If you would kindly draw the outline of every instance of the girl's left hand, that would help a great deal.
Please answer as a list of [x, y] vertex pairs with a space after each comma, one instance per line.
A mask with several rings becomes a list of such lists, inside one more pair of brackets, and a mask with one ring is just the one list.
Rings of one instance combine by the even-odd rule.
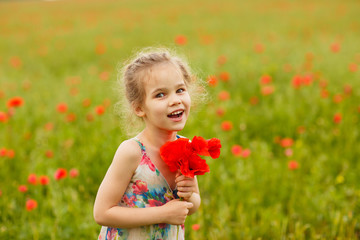
[[176, 174], [176, 178], [175, 181], [177, 185], [177, 191], [178, 189], [177, 195], [187, 201], [189, 200], [193, 193], [197, 191], [197, 182], [195, 176], [194, 178], [186, 177], [179, 172]]

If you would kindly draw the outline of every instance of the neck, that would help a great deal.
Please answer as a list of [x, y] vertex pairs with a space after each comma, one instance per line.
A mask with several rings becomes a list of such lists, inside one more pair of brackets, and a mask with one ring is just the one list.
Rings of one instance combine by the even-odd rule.
[[177, 132], [175, 131], [154, 131], [148, 128], [145, 128], [142, 132], [138, 134], [138, 137], [145, 142], [144, 144], [148, 147], [158, 149], [167, 142], [176, 140], [176, 136]]

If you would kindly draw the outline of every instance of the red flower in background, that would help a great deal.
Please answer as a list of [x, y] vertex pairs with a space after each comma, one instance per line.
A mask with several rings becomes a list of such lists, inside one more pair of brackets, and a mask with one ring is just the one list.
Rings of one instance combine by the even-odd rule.
[[36, 174], [30, 174], [28, 177], [28, 182], [33, 185], [36, 185], [37, 183], [37, 178]]
[[235, 156], [241, 156], [242, 148], [240, 145], [233, 145], [231, 149], [232, 154]]
[[60, 113], [65, 113], [66, 112], [68, 108], [66, 104], [67, 103], [59, 103], [57, 106], [57, 111]]
[[222, 130], [226, 131], [230, 131], [233, 127], [233, 125], [231, 121], [223, 121], [221, 124], [221, 126]]
[[260, 80], [260, 84], [264, 85], [269, 84], [272, 82], [272, 77], [269, 75], [264, 75], [262, 76], [261, 76]]
[[19, 191], [24, 193], [28, 191], [28, 189], [26, 185], [20, 185], [18, 188]]
[[0, 122], [6, 122], [8, 120], [8, 116], [7, 113], [3, 112], [0, 111]]
[[219, 76], [220, 79], [225, 82], [228, 82], [230, 78], [230, 74], [227, 72], [221, 72]]
[[200, 229], [200, 225], [198, 224], [194, 224], [193, 223], [192, 228], [194, 231], [198, 231]]
[[79, 176], [79, 170], [74, 168], [70, 170], [69, 174], [71, 178], [75, 178]]
[[341, 113], [336, 113], [333, 118], [334, 123], [339, 124], [341, 122], [342, 118], [342, 117]]
[[10, 107], [18, 107], [22, 106], [24, 102], [23, 98], [19, 97], [14, 97], [10, 99], [9, 99], [7, 103], [7, 106]]
[[100, 115], [104, 114], [105, 110], [104, 106], [100, 105], [98, 106], [96, 106], [95, 111], [97, 115]]
[[288, 164], [288, 169], [290, 170], [294, 170], [299, 168], [299, 165], [297, 161], [293, 160], [291, 161], [289, 161]]
[[187, 38], [183, 35], [179, 35], [175, 37], [175, 43], [179, 45], [185, 45], [187, 42]]
[[27, 211], [31, 211], [35, 209], [36, 207], [37, 209], [37, 205], [38, 205], [36, 200], [30, 199], [26, 201], [26, 209]]
[[43, 175], [39, 177], [39, 181], [41, 185], [48, 185], [50, 180], [48, 176]]
[[67, 170], [63, 168], [58, 168], [60, 169], [57, 169], [54, 175], [55, 180], [59, 180], [65, 178], [67, 175]]
[[336, 53], [340, 51], [341, 47], [341, 45], [339, 43], [335, 42], [336, 43], [331, 44], [330, 48], [333, 53]]
[[207, 78], [208, 85], [212, 87], [216, 86], [218, 82], [218, 81], [216, 77], [217, 76], [212, 76], [214, 75], [210, 76]]
[[293, 139], [289, 138], [285, 138], [281, 140], [280, 139], [280, 144], [283, 148], [287, 148], [292, 146], [294, 142], [293, 143]]
[[164, 161], [169, 167], [170, 171], [174, 172], [178, 170], [185, 176], [193, 178], [196, 175], [202, 175], [210, 171], [209, 167], [204, 159], [202, 159], [199, 155], [207, 156], [211, 156], [213, 158], [218, 158], [220, 154], [220, 150], [221, 146], [220, 140], [213, 138], [208, 141], [201, 137], [195, 136], [191, 142], [186, 138], [180, 138], [175, 141], [165, 143], [160, 149], [160, 153], [161, 157]]

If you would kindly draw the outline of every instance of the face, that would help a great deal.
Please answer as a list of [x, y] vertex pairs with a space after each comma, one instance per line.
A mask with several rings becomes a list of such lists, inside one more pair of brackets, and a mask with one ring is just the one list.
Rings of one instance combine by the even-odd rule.
[[158, 130], [173, 131], [179, 131], [183, 129], [187, 120], [190, 110], [191, 100], [182, 75], [179, 69], [170, 63], [165, 63], [153, 67], [150, 75], [144, 82], [145, 97], [143, 103], [135, 109], [136, 114], [144, 119], [147, 128], [153, 128]]

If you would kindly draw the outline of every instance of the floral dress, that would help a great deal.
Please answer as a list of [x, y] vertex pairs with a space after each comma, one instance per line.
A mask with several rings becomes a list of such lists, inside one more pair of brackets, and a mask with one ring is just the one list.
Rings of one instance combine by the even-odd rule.
[[[169, 185], [164, 177], [146, 154], [145, 146], [136, 138], [133, 139], [138, 142], [142, 152], [142, 158], [140, 163], [135, 171], [129, 184], [121, 200], [118, 205], [123, 207], [136, 208], [154, 207], [163, 205], [169, 201], [178, 198], [176, 190], [172, 191]], [[179, 226], [162, 223], [163, 224], [157, 224], [132, 228], [115, 228], [103, 226], [100, 233], [98, 240], [120, 240], [124, 239], [145, 240], [177, 240], [175, 239], [184, 240], [184, 225]]]

